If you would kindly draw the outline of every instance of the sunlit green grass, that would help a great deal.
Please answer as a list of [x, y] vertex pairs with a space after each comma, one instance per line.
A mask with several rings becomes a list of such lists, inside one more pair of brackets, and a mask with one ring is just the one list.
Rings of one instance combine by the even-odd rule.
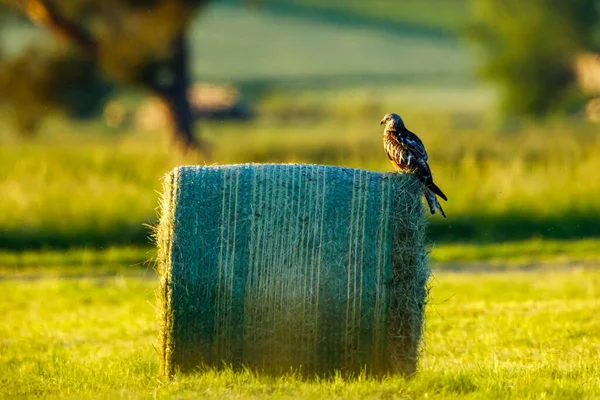
[[593, 270], [480, 274], [436, 272], [432, 280], [431, 298], [427, 316], [426, 341], [418, 375], [409, 381], [396, 377], [374, 380], [365, 378], [353, 379], [302, 380], [291, 376], [276, 378], [257, 376], [249, 372], [213, 371], [176, 377], [169, 381], [158, 376], [158, 357], [154, 347], [157, 337], [154, 303], [155, 280], [148, 276], [0, 281], [0, 371], [0, 397], [101, 398], [127, 397], [134, 398], [168, 397], [189, 398], [444, 398], [598, 398], [600, 394], [600, 322], [596, 316], [600, 310], [600, 272]]
[[583, 264], [598, 265], [600, 261], [600, 239], [566, 240], [544, 240], [536, 239], [512, 242], [488, 243], [442, 243], [438, 245], [434, 245], [431, 251], [431, 260], [443, 267], [477, 265], [485, 264], [485, 269], [496, 268], [507, 269], [531, 266], [538, 267], [542, 265], [559, 266]]
[[[289, 123], [264, 118], [249, 124], [204, 124], [201, 134], [213, 144], [210, 156], [177, 156], [154, 134], [121, 132], [109, 135], [98, 130], [78, 135], [75, 128], [64, 127], [28, 144], [6, 138], [0, 148], [0, 247], [12, 250], [45, 247], [104, 247], [112, 245], [150, 246], [148, 224], [154, 224], [161, 177], [175, 165], [254, 162], [299, 162], [338, 165], [384, 171], [393, 170], [381, 146], [380, 111], [375, 110], [362, 118], [346, 119], [340, 116], [332, 119]], [[443, 205], [449, 219], [431, 218], [431, 238], [436, 243], [474, 241], [520, 240], [534, 238], [571, 239], [600, 236], [600, 138], [595, 131], [596, 127], [579, 123], [522, 129], [514, 132], [498, 133], [485, 129], [478, 131], [454, 120], [451, 114], [440, 114], [436, 120], [425, 113], [407, 111], [404, 116], [407, 125], [421, 136], [429, 152], [431, 165], [436, 181], [450, 199]]]
[[[576, 266], [600, 266], [600, 239], [562, 240], [546, 240], [534, 239], [525, 241], [490, 243], [432, 243], [430, 247], [430, 260], [435, 270], [460, 269], [470, 269], [491, 271], [508, 270], [517, 270], [523, 268], [560, 268]], [[134, 247], [113, 246], [102, 249], [88, 248], [72, 248], [64, 250], [0, 251], [0, 279], [4, 277], [57, 276], [75, 276], [89, 273], [91, 267], [96, 274], [146, 274], [152, 277], [154, 273], [156, 249], [152, 247]]]

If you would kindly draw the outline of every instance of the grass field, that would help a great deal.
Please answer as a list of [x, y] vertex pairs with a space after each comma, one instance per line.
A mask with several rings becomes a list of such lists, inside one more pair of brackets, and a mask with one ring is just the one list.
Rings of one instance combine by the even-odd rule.
[[[430, 85], [455, 85], [466, 91], [465, 83], [470, 82], [472, 91], [475, 83], [473, 71], [474, 58], [467, 45], [452, 34], [444, 31], [432, 35], [428, 26], [432, 29], [444, 26], [443, 17], [437, 17], [428, 23], [420, 20], [419, 16], [434, 15], [445, 15], [459, 27], [467, 14], [459, 7], [443, 6], [444, 0], [423, 6], [412, 0], [404, 4], [403, 8], [393, 7], [399, 20], [391, 19], [385, 7], [368, 7], [388, 16], [386, 20], [364, 13], [360, 1], [340, 2], [318, 2], [305, 0], [293, 1], [267, 0], [258, 10], [237, 6], [234, 1], [212, 3], [192, 25], [190, 46], [193, 58], [192, 69], [195, 79], [228, 81], [255, 87], [293, 86], [313, 89], [327, 87], [339, 89], [351, 86], [363, 87], [376, 84], [399, 86]], [[441, 7], [455, 9], [453, 14], [439, 12]], [[458, 4], [465, 5], [464, 1], [452, 0]]]
[[[182, 157], [170, 154], [157, 137], [142, 133], [78, 134], [65, 128], [30, 143], [14, 142], [5, 137], [0, 149], [0, 248], [6, 250], [51, 247], [103, 247], [113, 245], [149, 245], [149, 228], [143, 225], [154, 223], [161, 177], [173, 166], [186, 163], [299, 162], [341, 165], [390, 172], [391, 167], [382, 150], [379, 121], [382, 111], [372, 111], [368, 118], [349, 121], [341, 117], [323, 121], [289, 123], [265, 119], [246, 125], [226, 124], [204, 124], [203, 135], [213, 143], [212, 155], [207, 158]], [[425, 114], [406, 112], [405, 118], [410, 127], [420, 134], [428, 149], [436, 180], [451, 200], [444, 205], [449, 219], [432, 218], [431, 237], [434, 242], [483, 242], [537, 238], [556, 239], [573, 239], [599, 236], [600, 230], [600, 140], [592, 125], [561, 125], [527, 129], [509, 134], [486, 130], [476, 133], [447, 117], [432, 120]], [[571, 129], [572, 135], [563, 135], [564, 129]]]
[[[512, 271], [541, 267], [560, 268], [584, 266], [596, 267], [600, 265], [600, 238], [576, 240], [541, 240], [537, 239], [522, 241], [498, 243], [436, 243], [431, 246], [430, 259], [434, 267], [446, 270], [469, 270]], [[103, 249], [85, 248], [73, 248], [66, 250], [0, 251], [0, 279], [33, 276], [62, 276], [66, 274], [70, 276], [88, 273], [91, 268], [98, 274], [126, 274], [135, 273], [140, 267], [153, 268], [156, 249], [152, 247], [126, 247], [112, 246]]]
[[302, 379], [292, 376], [271, 378], [246, 372], [212, 371], [177, 376], [171, 381], [158, 377], [158, 357], [154, 348], [157, 338], [154, 297], [157, 282], [151, 270], [141, 271], [134, 277], [121, 276], [7, 280], [0, 281], [0, 314], [0, 397], [77, 398], [109, 398], [113, 397], [144, 398], [158, 397], [197, 398], [442, 398], [564, 398], [591, 399], [600, 397], [600, 322], [596, 316], [600, 311], [600, 273], [596, 270], [542, 271], [494, 273], [460, 273], [436, 272], [431, 282], [432, 288], [427, 317], [426, 342], [418, 376], [408, 381], [395, 376], [376, 381], [364, 377], [356, 379]]

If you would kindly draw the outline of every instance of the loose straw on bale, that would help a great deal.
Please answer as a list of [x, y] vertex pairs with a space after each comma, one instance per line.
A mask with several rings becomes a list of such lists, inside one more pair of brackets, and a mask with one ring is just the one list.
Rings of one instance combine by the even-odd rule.
[[426, 224], [422, 209], [420, 184], [410, 175], [372, 172], [356, 169], [310, 165], [232, 165], [211, 167], [179, 167], [166, 177], [160, 223], [157, 229], [158, 263], [161, 283], [159, 296], [161, 369], [164, 374], [198, 367], [245, 366], [262, 372], [279, 373], [292, 370], [310, 374], [361, 373], [381, 374], [391, 372], [411, 373], [415, 371], [422, 330], [428, 271], [425, 243]]

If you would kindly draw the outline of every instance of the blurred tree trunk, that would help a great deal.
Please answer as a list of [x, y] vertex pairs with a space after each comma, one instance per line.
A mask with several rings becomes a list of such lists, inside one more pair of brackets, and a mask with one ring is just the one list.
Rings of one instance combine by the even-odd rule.
[[[188, 66], [189, 59], [184, 29], [175, 38], [172, 44], [172, 51], [170, 57], [165, 60], [150, 60], [136, 75], [131, 83], [141, 86], [161, 98], [165, 103], [169, 111], [171, 122], [171, 138], [173, 143], [185, 151], [190, 150], [204, 151], [206, 146], [196, 139], [193, 133], [193, 119], [189, 101], [187, 95], [190, 82]], [[60, 13], [52, 0], [31, 0], [28, 4], [33, 12], [28, 12], [31, 19], [48, 27], [56, 33], [74, 43], [98, 66], [99, 58], [98, 44], [93, 36], [77, 23], [70, 20]]]
[[170, 114], [172, 142], [180, 147], [185, 151], [190, 149], [203, 150], [199, 141], [194, 137], [193, 128], [194, 122], [188, 97], [188, 90], [190, 83], [188, 64], [188, 50], [185, 35], [182, 31], [176, 38], [172, 47], [173, 51], [170, 59], [165, 64], [151, 64], [145, 72], [140, 77], [141, 84], [161, 98]]

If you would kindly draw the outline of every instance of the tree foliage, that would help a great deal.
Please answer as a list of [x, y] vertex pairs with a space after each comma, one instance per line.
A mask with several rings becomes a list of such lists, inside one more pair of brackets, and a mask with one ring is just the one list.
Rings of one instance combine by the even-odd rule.
[[599, 28], [599, 5], [597, 0], [572, 0], [566, 1], [544, 0], [473, 0], [475, 20], [470, 33], [483, 50], [485, 58], [481, 71], [484, 78], [499, 84], [502, 90], [502, 109], [508, 115], [540, 117], [563, 112], [582, 95], [578, 90], [574, 68], [574, 62], [577, 55], [585, 51], [597, 51], [599, 47], [596, 33]]

